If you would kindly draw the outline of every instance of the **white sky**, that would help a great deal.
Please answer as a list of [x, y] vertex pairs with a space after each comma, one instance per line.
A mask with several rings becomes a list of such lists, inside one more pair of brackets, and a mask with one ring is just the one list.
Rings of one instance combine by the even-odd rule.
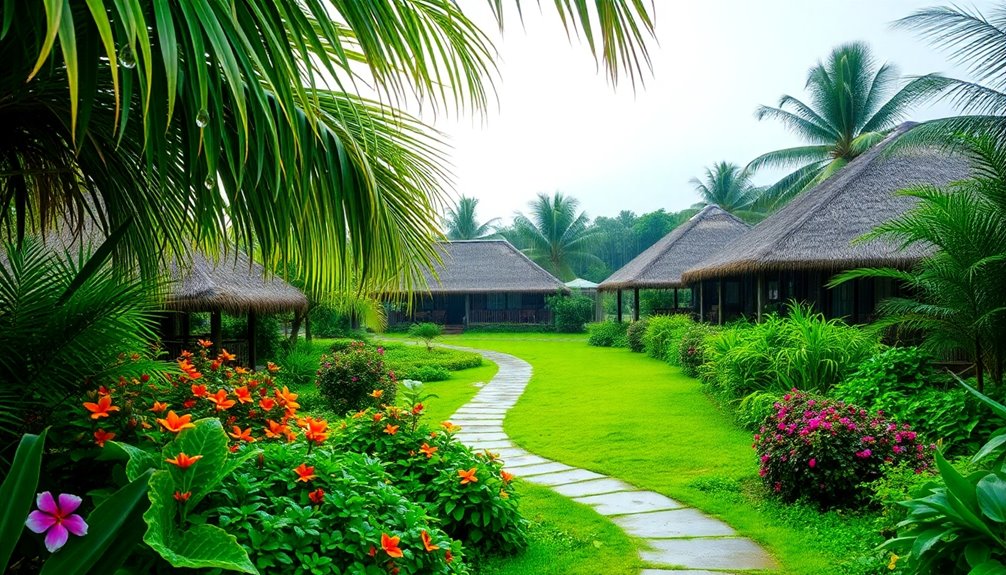
[[[775, 121], [757, 121], [753, 113], [758, 104], [775, 105], [783, 93], [803, 99], [806, 72], [840, 43], [861, 40], [869, 43], [877, 60], [895, 63], [905, 75], [939, 72], [965, 78], [966, 72], [951, 65], [945, 55], [911, 33], [892, 30], [889, 23], [922, 7], [942, 4], [937, 0], [844, 0], [835, 3], [816, 0], [656, 0], [657, 45], [652, 46], [653, 74], [635, 94], [627, 81], [613, 88], [595, 64], [586, 44], [568, 42], [549, 0], [540, 13], [534, 2], [524, 2], [524, 28], [512, 7], [504, 37], [499, 39], [484, 0], [462, 0], [463, 7], [494, 34], [499, 54], [498, 108], [489, 109], [486, 119], [449, 117], [425, 118], [449, 136], [458, 193], [478, 197], [480, 221], [499, 216], [507, 222], [539, 192], [562, 191], [579, 199], [591, 218], [627, 209], [642, 213], [658, 209], [681, 210], [698, 200], [688, 180], [716, 161], [727, 160], [742, 165], [764, 152], [802, 143]], [[921, 120], [953, 114], [946, 104], [918, 109], [911, 119]], [[992, 1], [967, 4], [988, 13]], [[757, 183], [771, 183], [778, 172], [760, 176]]]

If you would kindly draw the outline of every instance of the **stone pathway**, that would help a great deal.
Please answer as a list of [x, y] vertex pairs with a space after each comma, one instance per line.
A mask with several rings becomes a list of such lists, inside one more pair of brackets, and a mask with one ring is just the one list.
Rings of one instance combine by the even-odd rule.
[[503, 420], [507, 411], [515, 404], [530, 380], [532, 368], [527, 362], [509, 354], [450, 346], [479, 353], [500, 366], [497, 375], [477, 393], [472, 400], [457, 410], [450, 421], [462, 427], [455, 437], [474, 449], [487, 449], [500, 454], [507, 470], [529, 482], [545, 486], [578, 502], [591, 506], [599, 513], [609, 517], [627, 533], [644, 541], [646, 548], [640, 551], [641, 558], [648, 565], [660, 568], [645, 569], [641, 575], [721, 575], [752, 570], [773, 570], [779, 567], [775, 560], [750, 539], [741, 537], [727, 524], [655, 492], [641, 490], [620, 480], [546, 459], [515, 446], [503, 430]]

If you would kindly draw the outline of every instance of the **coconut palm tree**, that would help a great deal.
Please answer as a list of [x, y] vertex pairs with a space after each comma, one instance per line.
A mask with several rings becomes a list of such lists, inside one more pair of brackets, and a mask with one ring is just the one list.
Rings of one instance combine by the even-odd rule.
[[810, 97], [808, 104], [790, 95], [781, 96], [777, 107], [759, 106], [756, 112], [756, 118], [778, 120], [807, 141], [807, 145], [783, 149], [763, 154], [750, 162], [746, 169], [752, 172], [764, 167], [794, 167], [798, 168], [767, 189], [759, 204], [774, 210], [800, 192], [816, 185], [838, 171], [850, 161], [883, 139], [886, 133], [904, 119], [909, 109], [931, 89], [931, 79], [927, 76], [913, 80], [895, 91], [900, 76], [895, 66], [886, 63], [878, 67], [867, 44], [858, 42], [839, 46], [832, 51], [828, 58], [809, 70], [805, 87]]
[[726, 162], [716, 162], [711, 168], [706, 168], [704, 180], [694, 178], [690, 181], [694, 186], [701, 199], [699, 206], [714, 204], [726, 211], [750, 222], [758, 221], [764, 217], [764, 212], [758, 209], [758, 201], [765, 189], [754, 186], [751, 181], [751, 172], [735, 164]]
[[494, 218], [484, 223], [479, 224], [475, 214], [476, 209], [479, 199], [461, 196], [455, 208], [449, 208], [448, 213], [444, 223], [447, 231], [447, 238], [454, 240], [472, 240], [486, 237], [495, 233], [499, 218]]
[[[443, 199], [443, 182], [450, 180], [442, 141], [418, 120], [388, 105], [409, 98], [438, 109], [483, 110], [490, 99], [496, 75], [494, 45], [453, 0], [250, 0], [236, 3], [171, 1], [135, 2], [48, 0], [41, 2], [3, 2], [0, 12], [0, 54], [6, 66], [0, 80], [0, 231], [18, 239], [60, 221], [81, 229], [87, 225], [116, 240], [113, 253], [153, 274], [167, 256], [184, 257], [194, 241], [209, 251], [226, 242], [256, 253], [271, 267], [305, 269], [307, 283], [323, 291], [348, 288], [360, 281], [386, 281], [435, 257], [432, 242], [438, 235], [436, 212]], [[626, 0], [598, 0], [595, 5], [560, 3], [556, 5], [567, 26], [584, 35], [613, 82], [628, 75], [634, 85], [648, 60], [646, 42], [652, 34], [652, 20], [642, 3]], [[499, 24], [503, 25], [503, 1], [490, 1]]]
[[564, 281], [575, 279], [576, 275], [573, 270], [573, 264], [583, 265], [601, 262], [593, 252], [592, 245], [594, 231], [589, 228], [589, 220], [585, 212], [578, 212], [579, 201], [556, 191], [551, 197], [543, 193], [538, 194], [536, 200], [530, 202], [530, 216], [518, 213], [513, 222], [514, 233], [526, 247], [523, 251], [534, 261]]

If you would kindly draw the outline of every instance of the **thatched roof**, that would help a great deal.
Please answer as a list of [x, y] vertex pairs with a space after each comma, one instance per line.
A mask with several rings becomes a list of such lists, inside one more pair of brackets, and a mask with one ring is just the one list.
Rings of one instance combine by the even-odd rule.
[[599, 285], [599, 289], [603, 291], [632, 288], [661, 289], [684, 287], [681, 275], [684, 271], [717, 252], [724, 244], [748, 231], [749, 225], [715, 205], [708, 205], [686, 222], [679, 226], [617, 271]]
[[941, 186], [970, 176], [970, 167], [966, 158], [935, 148], [887, 150], [893, 141], [912, 128], [914, 124], [904, 124], [871, 150], [857, 158], [823, 183], [801, 194], [743, 236], [727, 244], [719, 252], [685, 272], [684, 281], [689, 282], [725, 276], [786, 270], [812, 270], [833, 271], [869, 266], [911, 267], [929, 252], [928, 247], [917, 245], [901, 250], [897, 243], [884, 239], [855, 243], [851, 242], [879, 225], [902, 214], [915, 205], [916, 199], [894, 194], [898, 190], [921, 184]]
[[506, 240], [469, 240], [442, 242], [436, 246], [443, 263], [434, 265], [436, 278], [426, 271], [421, 281], [428, 289], [417, 287], [416, 291], [439, 295], [452, 294], [500, 292], [543, 293], [569, 292], [562, 282], [535, 263]]
[[260, 313], [274, 313], [307, 309], [308, 298], [298, 289], [276, 276], [267, 274], [264, 268], [240, 252], [231, 252], [216, 260], [200, 253], [193, 254], [190, 263], [180, 270], [177, 265], [172, 265], [165, 307], [173, 310], [194, 312], [205, 311], [220, 311], [237, 314], [253, 311]]

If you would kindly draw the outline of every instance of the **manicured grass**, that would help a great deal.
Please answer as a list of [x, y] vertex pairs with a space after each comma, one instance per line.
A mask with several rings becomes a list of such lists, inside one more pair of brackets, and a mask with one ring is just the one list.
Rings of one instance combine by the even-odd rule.
[[876, 573], [887, 564], [883, 553], [871, 550], [883, 540], [872, 528], [875, 517], [826, 512], [799, 505], [784, 505], [766, 497], [758, 481], [751, 434], [737, 427], [703, 392], [700, 383], [665, 363], [622, 349], [588, 347], [584, 338], [558, 334], [471, 334], [445, 337], [443, 342], [511, 353], [533, 364], [534, 375], [526, 391], [504, 422], [510, 437], [523, 447], [542, 456], [625, 480], [639, 487], [657, 491], [724, 519], [741, 533], [762, 543], [781, 561], [785, 573]]
[[546, 488], [520, 481], [517, 486], [522, 514], [531, 521], [528, 548], [516, 555], [503, 557], [492, 557], [479, 564], [476, 572], [480, 575], [596, 575], [601, 572], [607, 575], [637, 575], [641, 569], [634, 543], [621, 529], [586, 506], [574, 502]]

